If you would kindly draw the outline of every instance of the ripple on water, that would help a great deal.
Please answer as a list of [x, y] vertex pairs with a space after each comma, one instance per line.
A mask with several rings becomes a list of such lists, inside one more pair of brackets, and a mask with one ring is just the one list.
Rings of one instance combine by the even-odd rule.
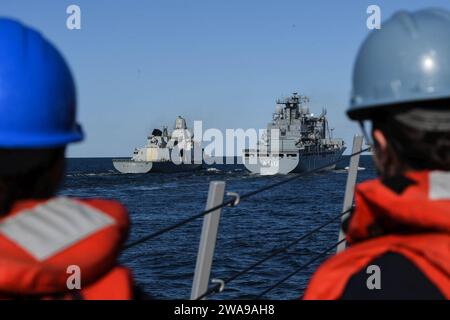
[[[225, 279], [271, 253], [275, 249], [286, 244], [338, 214], [341, 210], [347, 171], [339, 170], [299, 178], [288, 184], [244, 200], [236, 208], [227, 208], [222, 211], [220, 227], [212, 273], [213, 277]], [[227, 190], [242, 194], [281, 180], [286, 176], [264, 177], [251, 174], [238, 167], [227, 167], [216, 170], [204, 170], [193, 173], [133, 175], [117, 174], [112, 167], [111, 159], [69, 159], [68, 170], [61, 194], [74, 196], [115, 198], [125, 204], [129, 210], [132, 223], [131, 241], [200, 212], [204, 209], [210, 180], [226, 180]], [[201, 219], [152, 241], [133, 248], [121, 255], [121, 261], [132, 268], [137, 282], [154, 297], [160, 299], [189, 298], [201, 228]], [[216, 299], [233, 298], [250, 299], [337, 241], [339, 223], [333, 223], [321, 232], [299, 243], [288, 252], [266, 262], [249, 274], [230, 283], [222, 294], [216, 295]], [[264, 297], [272, 299], [298, 299], [311, 274], [318, 267], [316, 262]], [[358, 181], [374, 177], [375, 171], [369, 157], [361, 156], [361, 166], [367, 169], [358, 172]]]

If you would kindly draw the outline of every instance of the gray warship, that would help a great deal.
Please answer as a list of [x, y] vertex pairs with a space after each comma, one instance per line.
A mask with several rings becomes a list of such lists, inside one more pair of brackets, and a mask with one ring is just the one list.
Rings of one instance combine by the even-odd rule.
[[198, 143], [193, 140], [193, 133], [187, 128], [185, 119], [180, 116], [176, 118], [174, 130], [170, 134], [166, 126], [162, 131], [159, 129], [154, 129], [151, 135], [147, 137], [147, 142], [145, 146], [141, 148], [136, 148], [131, 159], [112, 159], [114, 168], [122, 173], [129, 173], [140, 174], [152, 172], [157, 172], [170, 173], [196, 170], [202, 168], [202, 163], [198, 164], [194, 162], [194, 151], [201, 150], [201, 146], [194, 147]]
[[335, 165], [327, 165], [339, 160], [346, 148], [343, 139], [332, 138], [332, 131], [329, 127], [325, 108], [319, 116], [314, 116], [309, 109], [309, 98], [295, 93], [287, 98], [276, 100], [276, 109], [272, 121], [268, 124], [267, 129], [261, 138], [256, 149], [243, 149], [243, 162], [246, 168], [251, 172], [263, 175], [298, 173], [317, 169], [330, 170], [334, 169]]

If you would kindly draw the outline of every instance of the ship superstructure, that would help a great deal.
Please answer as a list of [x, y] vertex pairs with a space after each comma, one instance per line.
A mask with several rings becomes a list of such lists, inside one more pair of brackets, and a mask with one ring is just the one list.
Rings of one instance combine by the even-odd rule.
[[161, 129], [154, 129], [151, 135], [147, 137], [147, 142], [145, 146], [134, 150], [133, 155], [131, 159], [114, 159], [113, 164], [116, 169], [123, 173], [171, 172], [189, 171], [201, 168], [202, 164], [195, 164], [194, 161], [195, 142], [191, 130], [187, 128], [185, 119], [180, 116], [177, 117], [173, 131], [171, 133], [166, 126]]
[[[272, 121], [268, 124], [267, 129], [256, 149], [244, 149], [244, 164], [250, 171], [261, 174], [285, 174], [291, 172], [301, 172], [323, 167], [327, 164], [339, 159], [346, 148], [343, 139], [333, 138], [332, 133], [333, 129], [329, 127], [325, 108], [318, 117], [309, 111], [309, 97], [295, 93], [289, 97], [277, 100], [275, 112]], [[334, 164], [322, 169], [334, 169]]]

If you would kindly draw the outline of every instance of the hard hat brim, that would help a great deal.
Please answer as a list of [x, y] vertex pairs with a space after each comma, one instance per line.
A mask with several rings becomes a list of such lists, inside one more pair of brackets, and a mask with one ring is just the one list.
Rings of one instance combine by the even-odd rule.
[[68, 133], [66, 132], [58, 134], [53, 133], [45, 134], [24, 134], [18, 133], [0, 134], [0, 148], [20, 149], [35, 148], [48, 148], [64, 146], [70, 143], [79, 142], [84, 139], [84, 134], [82, 129], [80, 125], [77, 125], [73, 131]]
[[383, 103], [354, 107], [347, 111], [347, 116], [352, 120], [361, 121], [366, 120], [370, 120], [376, 117], [380, 114], [384, 112], [388, 112], [393, 113], [398, 112], [402, 112], [403, 110], [417, 107], [436, 108], [442, 108], [444, 107], [450, 109], [450, 97], [445, 97], [443, 98], [427, 99], [419, 100], [417, 99], [409, 101], [405, 101], [400, 103]]

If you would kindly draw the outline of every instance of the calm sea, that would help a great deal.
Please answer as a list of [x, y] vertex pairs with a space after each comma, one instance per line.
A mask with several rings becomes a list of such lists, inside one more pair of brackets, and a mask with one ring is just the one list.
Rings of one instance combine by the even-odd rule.
[[[211, 278], [225, 279], [267, 255], [272, 251], [305, 233], [341, 212], [347, 171], [343, 169], [298, 178], [290, 183], [260, 194], [241, 202], [237, 207], [223, 209]], [[258, 176], [247, 172], [240, 165], [206, 169], [193, 173], [130, 175], [120, 174], [115, 171], [109, 158], [68, 159], [66, 179], [60, 194], [88, 198], [97, 197], [117, 199], [128, 207], [132, 222], [129, 241], [163, 228], [202, 211], [205, 207], [209, 182], [216, 180], [226, 181], [226, 191], [245, 193], [286, 178], [286, 176]], [[132, 269], [136, 280], [147, 293], [158, 299], [178, 299], [189, 298], [197, 253], [202, 219], [124, 252], [120, 261]], [[230, 283], [221, 294], [214, 295], [214, 299], [246, 299], [254, 297], [286, 275], [293, 271], [329, 246], [337, 242], [339, 225], [335, 223], [300, 243], [288, 252], [271, 259], [248, 274]], [[317, 263], [312, 265], [269, 293], [264, 297], [270, 299], [295, 299], [301, 296], [309, 278], [317, 267]], [[358, 171], [358, 181], [374, 178], [376, 173], [370, 156], [362, 156], [360, 166], [366, 169]], [[348, 165], [344, 160], [342, 167]]]

